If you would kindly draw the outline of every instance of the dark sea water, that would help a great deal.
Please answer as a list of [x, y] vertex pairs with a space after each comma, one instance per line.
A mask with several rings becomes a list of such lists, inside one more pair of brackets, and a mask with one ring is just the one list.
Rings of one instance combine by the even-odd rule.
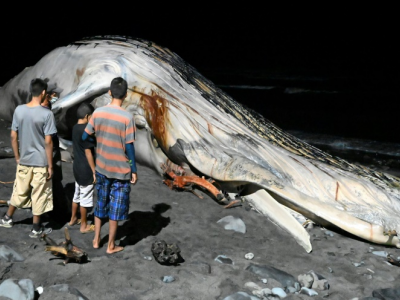
[[244, 71], [214, 70], [206, 72], [206, 77], [237, 101], [259, 113], [282, 129], [303, 140], [333, 155], [346, 159], [351, 162], [363, 164], [376, 169], [389, 172], [396, 176], [400, 176], [400, 120], [399, 116], [400, 108], [400, 95], [396, 78], [379, 77], [353, 76], [343, 74], [329, 75], [303, 72], [296, 74], [250, 70]]
[[284, 130], [293, 130], [311, 133], [341, 136], [347, 138], [363, 139], [383, 142], [400, 143], [400, 120], [399, 116], [400, 106], [400, 94], [397, 80], [393, 78], [360, 78], [349, 76], [345, 74], [330, 76], [315, 74], [282, 74], [270, 72], [249, 70], [240, 72], [220, 71], [208, 72], [208, 78], [237, 101], [258, 112]]

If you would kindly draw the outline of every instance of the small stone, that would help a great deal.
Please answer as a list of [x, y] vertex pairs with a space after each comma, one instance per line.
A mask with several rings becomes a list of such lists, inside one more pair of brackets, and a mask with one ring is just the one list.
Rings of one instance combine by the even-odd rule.
[[254, 254], [252, 253], [247, 253], [246, 255], [245, 253], [245, 258], [249, 260], [250, 260], [254, 258]]
[[268, 296], [272, 295], [272, 293], [271, 289], [267, 288], [265, 288], [260, 291], [262, 291], [264, 296], [268, 297]]
[[173, 276], [164, 276], [163, 278], [162, 276], [162, 281], [166, 283], [170, 283], [176, 280], [175, 279]]
[[253, 282], [246, 282], [245, 285], [246, 288], [253, 290], [261, 290], [262, 288], [260, 286]]
[[388, 254], [386, 251], [372, 251], [373, 254], [381, 257], [385, 257], [386, 258]]
[[325, 235], [332, 237], [334, 236], [334, 233], [332, 231], [326, 230], [325, 233]]
[[362, 266], [364, 263], [365, 262], [356, 263], [358, 262], [352, 262], [352, 264], [356, 267]]
[[228, 257], [224, 255], [218, 255], [214, 260], [221, 263], [226, 264], [234, 265], [234, 263], [231, 258]]
[[319, 294], [315, 291], [311, 289], [304, 287], [302, 287], [300, 291], [300, 294], [304, 294], [310, 296], [315, 296]]
[[289, 286], [286, 288], [286, 292], [290, 294], [293, 294], [297, 292], [296, 288], [291, 286]]
[[312, 286], [314, 279], [312, 275], [310, 274], [302, 274], [298, 276], [298, 280], [302, 287], [310, 288]]
[[328, 281], [326, 279], [322, 279], [320, 280], [314, 280], [313, 284], [312, 285], [312, 289], [324, 290], [328, 290], [330, 286], [329, 285]]
[[261, 299], [263, 298], [264, 294], [262, 290], [253, 290], [252, 293], [253, 295]]
[[296, 292], [299, 292], [301, 288], [301, 287], [299, 282], [294, 282], [294, 286], [296, 290]]
[[281, 298], [285, 298], [287, 295], [287, 293], [281, 288], [276, 287], [271, 290], [273, 295], [275, 295]]

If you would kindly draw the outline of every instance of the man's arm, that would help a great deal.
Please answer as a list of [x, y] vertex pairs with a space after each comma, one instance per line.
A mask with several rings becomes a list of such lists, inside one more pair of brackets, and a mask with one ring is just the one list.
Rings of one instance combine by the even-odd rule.
[[94, 158], [92, 153], [92, 149], [85, 149], [85, 154], [92, 171], [93, 175], [93, 183], [97, 182], [96, 181], [95, 168], [95, 163]]
[[48, 163], [48, 175], [47, 180], [49, 180], [52, 178], [53, 174], [53, 145], [52, 136], [50, 135], [46, 135], [45, 138], [45, 147], [46, 155]]
[[129, 143], [127, 144], [126, 145], [126, 151], [125, 151], [129, 159], [131, 170], [132, 175], [131, 180], [130, 182], [134, 184], [136, 183], [137, 179], [137, 171], [135, 159], [135, 150], [134, 145], [133, 143]]
[[18, 143], [18, 132], [13, 130], [11, 130], [11, 144], [12, 148], [15, 158], [17, 164], [19, 164], [20, 158]]

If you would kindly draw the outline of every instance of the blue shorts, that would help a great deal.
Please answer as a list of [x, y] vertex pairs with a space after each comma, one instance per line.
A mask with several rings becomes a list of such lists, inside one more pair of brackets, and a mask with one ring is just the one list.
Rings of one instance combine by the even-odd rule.
[[129, 207], [129, 196], [131, 189], [130, 180], [122, 180], [111, 178], [111, 179], [97, 172], [96, 173], [96, 179], [97, 201], [94, 212], [94, 216], [100, 218], [108, 218], [115, 221], [120, 221], [128, 219]]

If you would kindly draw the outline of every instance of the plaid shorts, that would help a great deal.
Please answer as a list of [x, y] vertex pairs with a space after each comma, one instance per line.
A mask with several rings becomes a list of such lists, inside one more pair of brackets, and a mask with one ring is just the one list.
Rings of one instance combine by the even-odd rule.
[[96, 179], [97, 201], [95, 206], [94, 215], [99, 218], [108, 218], [115, 221], [120, 221], [128, 219], [129, 207], [129, 196], [131, 189], [130, 180], [121, 180], [112, 178], [108, 178], [100, 173], [96, 172]]

